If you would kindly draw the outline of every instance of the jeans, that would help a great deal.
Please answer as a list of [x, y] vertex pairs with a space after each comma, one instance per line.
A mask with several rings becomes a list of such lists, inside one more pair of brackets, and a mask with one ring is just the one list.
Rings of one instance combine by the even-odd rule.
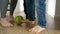
[[35, 20], [35, 0], [24, 0], [24, 8], [25, 10], [24, 11], [26, 15], [26, 19], [30, 19], [28, 20], [33, 21]]
[[37, 18], [38, 16], [37, 20], [38, 18], [38, 25], [40, 25], [42, 27], [46, 27], [46, 14], [45, 16], [46, 12], [46, 3], [45, 5], [46, 0], [24, 0], [24, 5], [26, 16], [27, 19], [34, 20], [35, 18], [35, 7], [37, 12]]
[[11, 0], [10, 7], [10, 15], [12, 16], [14, 12], [15, 8], [17, 4], [17, 1], [19, 0]]
[[46, 3], [45, 5], [46, 0], [37, 0], [38, 4], [37, 2], [37, 13], [38, 21], [38, 25], [40, 25], [42, 27], [46, 27]]
[[10, 0], [0, 0], [0, 6], [1, 18], [6, 18], [6, 14], [9, 1]]

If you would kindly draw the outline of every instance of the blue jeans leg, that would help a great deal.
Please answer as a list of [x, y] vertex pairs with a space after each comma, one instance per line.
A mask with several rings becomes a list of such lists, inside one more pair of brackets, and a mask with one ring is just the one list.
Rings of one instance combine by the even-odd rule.
[[1, 14], [1, 18], [6, 18], [7, 7], [8, 7], [9, 0], [0, 0], [0, 8]]
[[46, 0], [38, 0], [37, 12], [38, 20], [38, 24], [42, 27], [46, 27], [46, 3], [45, 5]]
[[24, 0], [24, 5], [26, 17], [26, 19], [28, 19], [32, 21], [36, 20], [35, 19], [35, 0]]

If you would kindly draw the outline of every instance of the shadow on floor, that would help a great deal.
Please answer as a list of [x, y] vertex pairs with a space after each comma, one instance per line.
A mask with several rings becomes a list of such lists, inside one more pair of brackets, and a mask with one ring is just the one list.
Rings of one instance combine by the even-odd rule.
[[47, 29], [51, 29], [60, 30], [60, 20], [58, 18], [54, 18], [49, 15], [47, 15]]

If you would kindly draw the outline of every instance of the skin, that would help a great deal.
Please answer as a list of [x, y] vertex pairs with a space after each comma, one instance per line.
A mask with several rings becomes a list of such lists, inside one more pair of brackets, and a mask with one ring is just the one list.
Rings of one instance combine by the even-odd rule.
[[36, 26], [34, 27], [30, 29], [29, 28], [29, 32], [31, 32], [33, 34], [38, 34], [46, 29], [39, 26]]

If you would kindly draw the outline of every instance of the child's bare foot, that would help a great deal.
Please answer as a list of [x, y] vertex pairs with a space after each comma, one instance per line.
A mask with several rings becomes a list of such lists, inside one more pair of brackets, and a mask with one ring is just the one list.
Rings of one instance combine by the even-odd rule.
[[1, 18], [1, 25], [4, 27], [8, 27], [8, 28], [13, 26], [10, 22], [9, 24], [9, 20], [8, 22], [6, 18]]
[[44, 28], [39, 27], [41, 26], [36, 26], [33, 28], [29, 29], [29, 33], [30, 32], [34, 34], [38, 34], [46, 29]]

